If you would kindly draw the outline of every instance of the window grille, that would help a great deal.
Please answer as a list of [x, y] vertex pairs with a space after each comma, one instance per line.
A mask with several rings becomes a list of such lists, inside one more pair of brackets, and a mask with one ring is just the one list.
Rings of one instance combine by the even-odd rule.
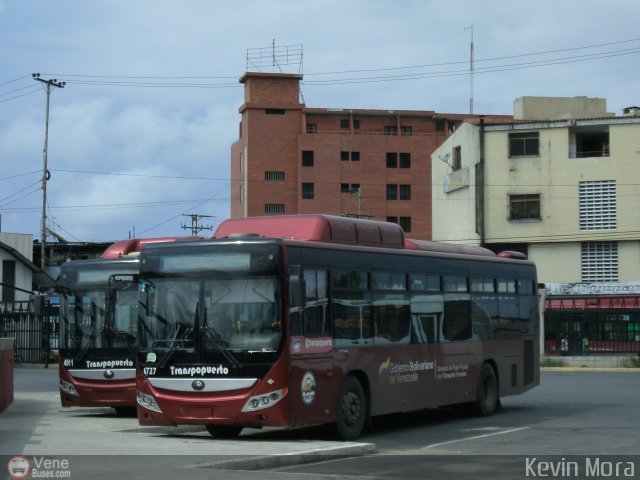
[[280, 214], [285, 212], [285, 205], [283, 204], [265, 204], [265, 213], [271, 213]]
[[285, 179], [285, 172], [281, 171], [265, 171], [265, 181], [284, 181]]
[[612, 230], [617, 228], [616, 180], [607, 180], [605, 181], [584, 181], [579, 183], [579, 227], [581, 231], [600, 230]]
[[582, 282], [615, 282], [619, 281], [618, 274], [618, 243], [614, 241], [592, 241], [588, 242], [583, 242], [581, 246], [581, 258]]

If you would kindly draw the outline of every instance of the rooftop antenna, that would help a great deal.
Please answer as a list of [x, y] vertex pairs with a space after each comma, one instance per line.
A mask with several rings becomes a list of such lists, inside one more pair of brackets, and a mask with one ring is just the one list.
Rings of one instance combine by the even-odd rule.
[[261, 72], [270, 70], [274, 73], [292, 73], [296, 70], [302, 75], [303, 61], [303, 47], [300, 43], [296, 45], [278, 46], [273, 38], [271, 47], [267, 48], [252, 48], [246, 50], [246, 71]]
[[465, 27], [465, 30], [470, 30], [470, 36], [471, 40], [470, 45], [470, 88], [469, 113], [473, 115], [473, 93], [474, 89], [473, 85], [474, 75], [474, 51], [473, 28], [473, 22], [469, 27]]

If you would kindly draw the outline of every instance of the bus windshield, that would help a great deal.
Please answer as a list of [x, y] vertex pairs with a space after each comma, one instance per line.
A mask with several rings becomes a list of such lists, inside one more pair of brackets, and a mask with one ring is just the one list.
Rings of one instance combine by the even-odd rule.
[[97, 348], [106, 347], [106, 316], [105, 299], [106, 291], [102, 290], [76, 290], [69, 293], [62, 294], [60, 304], [61, 325], [60, 344], [61, 348], [70, 351], [77, 351], [93, 347]]
[[174, 356], [183, 361], [236, 363], [240, 359], [251, 362], [251, 356], [259, 360], [261, 354], [275, 354], [281, 339], [281, 317], [277, 301], [277, 280], [274, 276], [246, 277], [232, 279], [192, 278], [158, 278], [151, 282], [142, 282], [140, 350], [152, 353], [161, 366]]
[[81, 360], [89, 357], [94, 358], [112, 354], [127, 355], [135, 343], [138, 313], [138, 285], [132, 273], [124, 273], [137, 271], [137, 262], [119, 265], [103, 262], [97, 265], [94, 260], [90, 265], [81, 260], [76, 262], [70, 262], [64, 265], [59, 279], [60, 287], [60, 310], [61, 324], [60, 347], [62, 356], [68, 358], [72, 357]]

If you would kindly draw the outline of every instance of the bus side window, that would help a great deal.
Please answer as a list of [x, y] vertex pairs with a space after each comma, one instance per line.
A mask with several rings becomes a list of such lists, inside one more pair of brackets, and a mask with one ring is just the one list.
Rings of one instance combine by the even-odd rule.
[[437, 329], [438, 325], [438, 315], [434, 314], [423, 314], [419, 315], [413, 315], [412, 324], [412, 328], [411, 343], [428, 344], [437, 343], [438, 335]]
[[436, 343], [437, 339], [437, 315], [425, 315], [420, 318], [423, 329], [426, 335], [426, 340], [428, 344]]
[[445, 303], [442, 331], [444, 339], [448, 341], [457, 341], [470, 339], [472, 334], [471, 321], [471, 310], [469, 301], [450, 301]]

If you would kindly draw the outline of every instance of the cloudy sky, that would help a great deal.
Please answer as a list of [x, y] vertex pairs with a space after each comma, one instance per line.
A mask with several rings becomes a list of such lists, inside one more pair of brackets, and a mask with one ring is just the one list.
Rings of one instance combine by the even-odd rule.
[[[253, 61], [248, 70], [272, 71], [268, 53], [273, 45], [290, 48], [292, 64], [280, 66], [285, 73], [304, 73], [302, 92], [307, 107], [435, 110], [444, 113], [468, 113], [470, 92], [469, 57], [472, 37], [475, 49], [473, 85], [474, 113], [512, 114], [513, 100], [521, 96], [583, 96], [607, 98], [607, 110], [620, 116], [624, 107], [640, 105], [640, 3], [636, 0], [496, 0], [488, 1], [466, 0], [273, 0], [269, 1], [159, 0], [0, 0], [0, 228], [2, 232], [40, 234], [46, 94], [42, 84], [33, 80], [32, 73], [67, 83], [63, 89], [53, 88], [50, 99], [47, 200], [48, 226], [71, 241], [111, 241], [130, 236], [147, 237], [189, 234], [180, 226], [191, 222], [188, 214], [211, 215], [202, 222], [215, 226], [230, 215], [229, 149], [237, 137], [243, 91], [238, 81], [260, 48], [267, 54], [264, 64]], [[303, 62], [294, 54], [301, 49]]]

